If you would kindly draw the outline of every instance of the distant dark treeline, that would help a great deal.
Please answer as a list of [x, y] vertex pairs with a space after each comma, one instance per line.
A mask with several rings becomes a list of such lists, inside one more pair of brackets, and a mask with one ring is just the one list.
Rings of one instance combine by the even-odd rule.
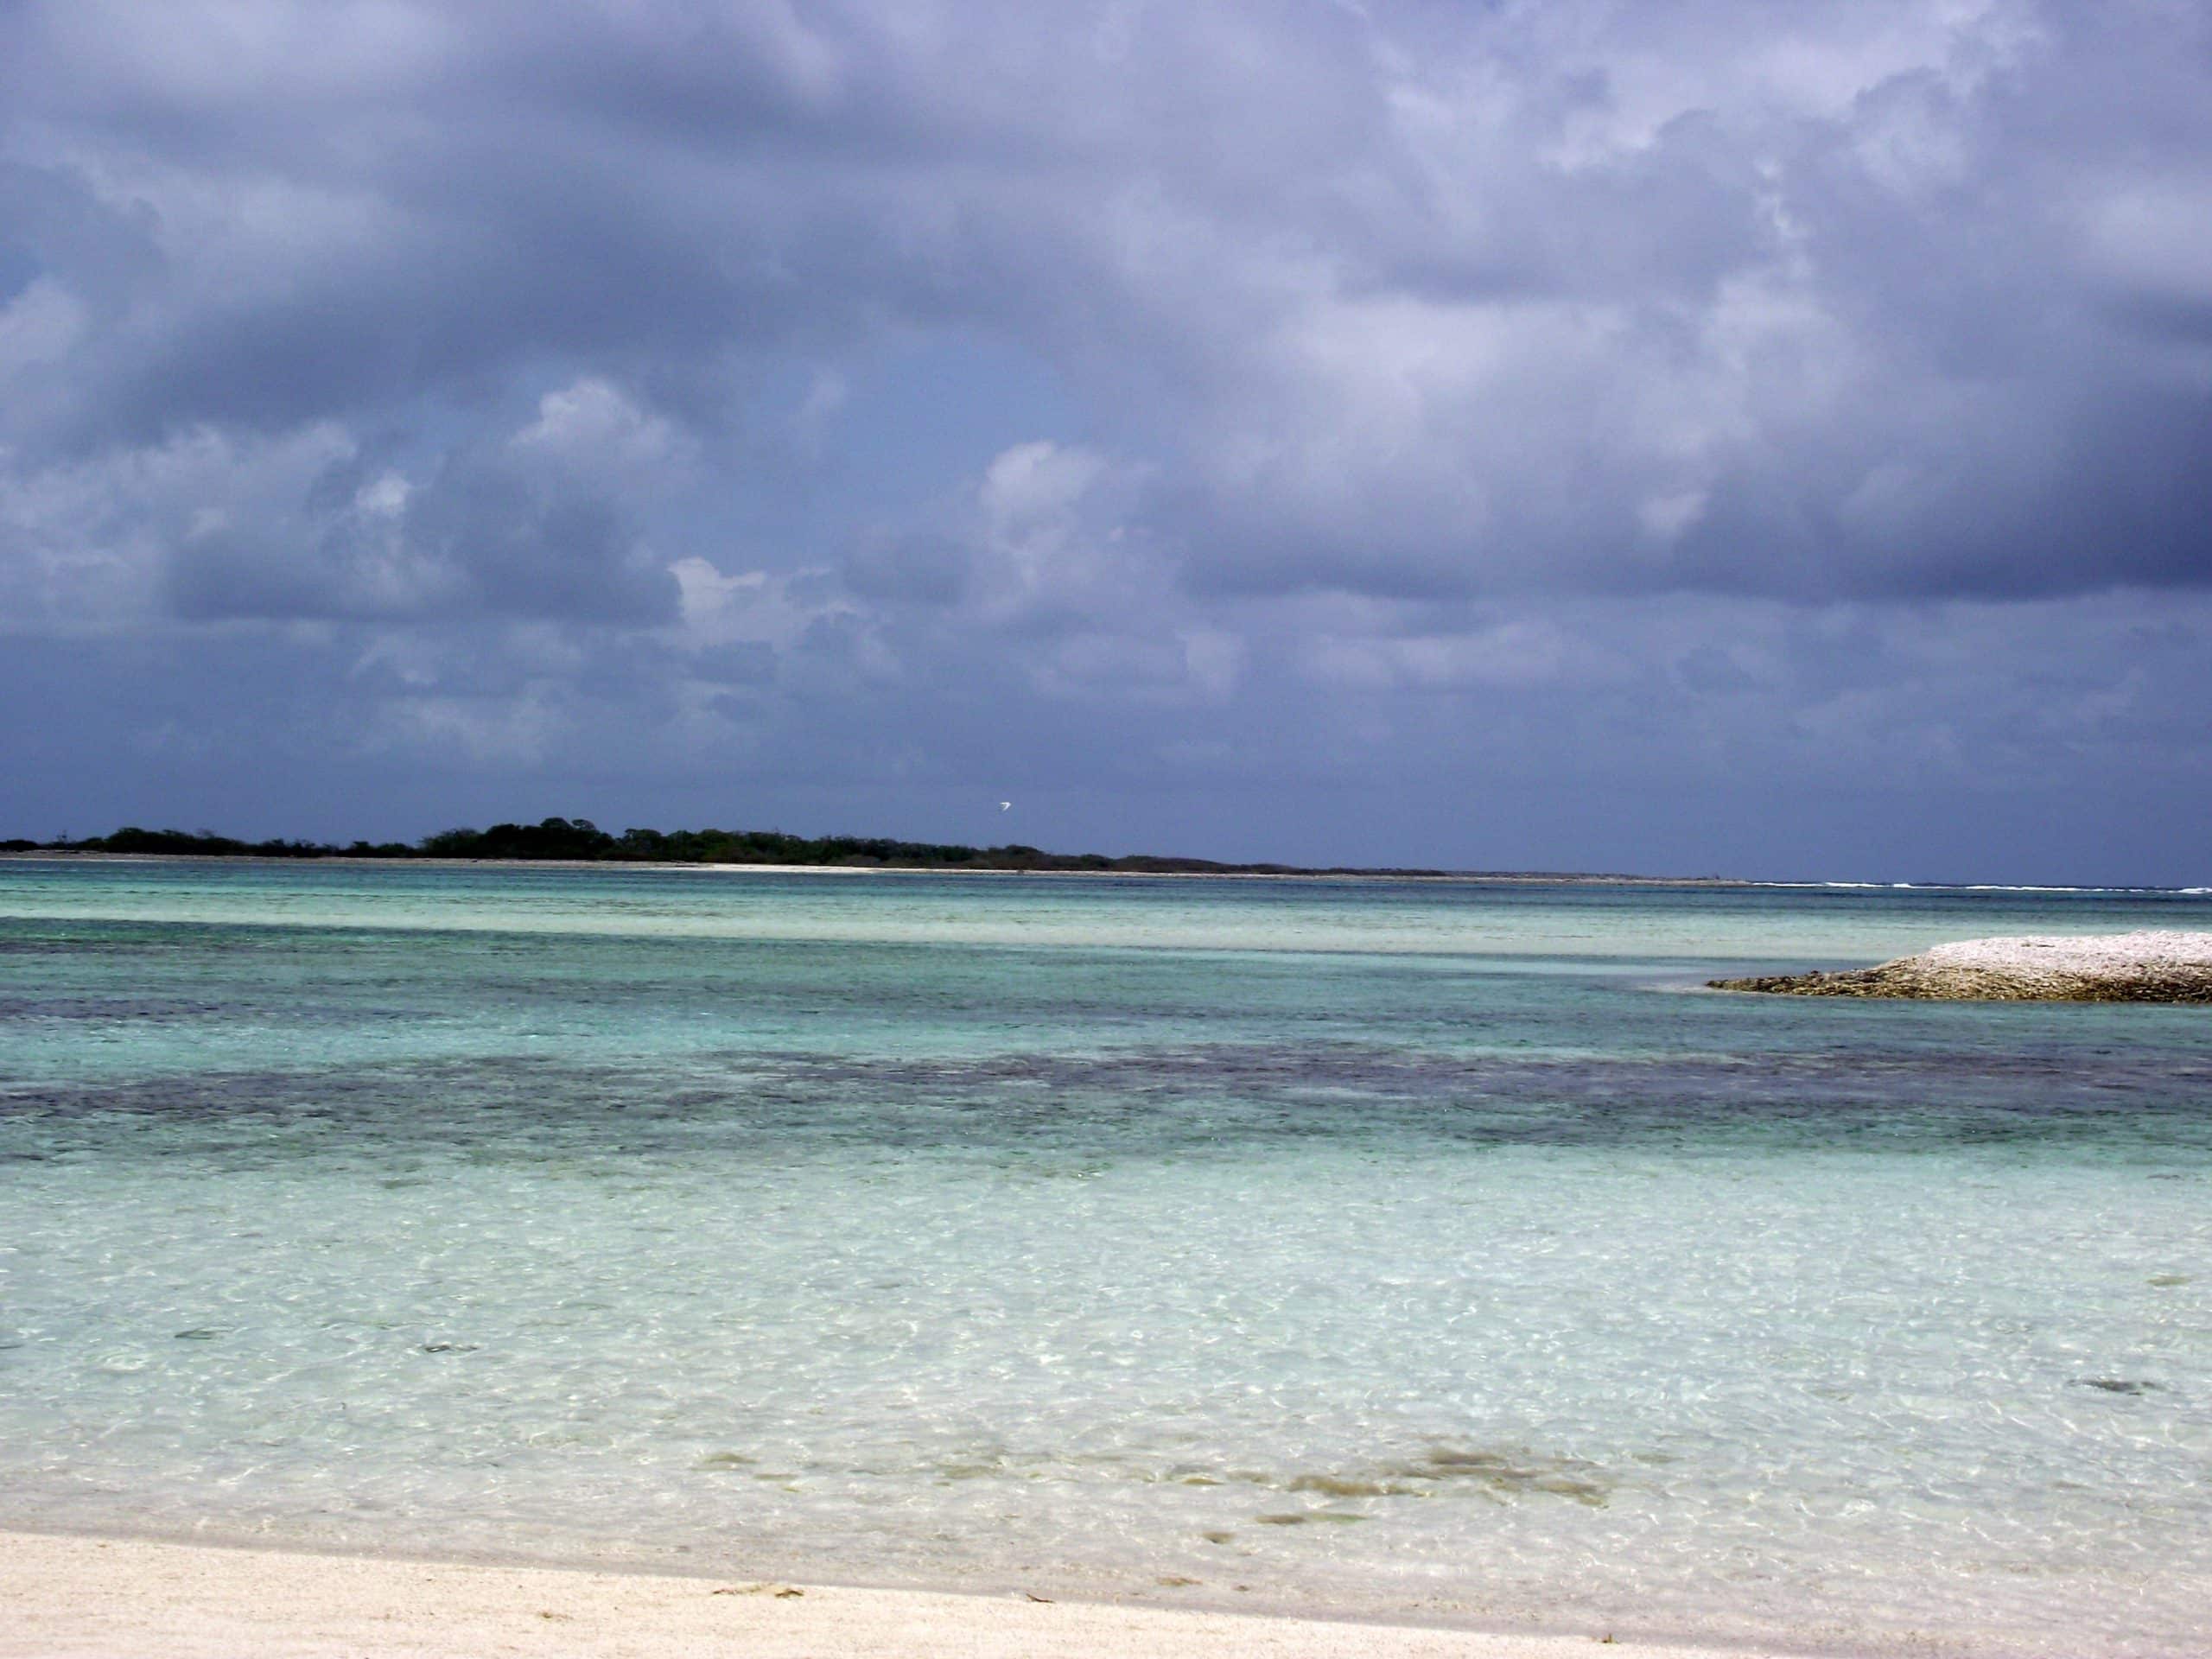
[[251, 842], [208, 832], [124, 827], [108, 836], [83, 840], [41, 842], [19, 839], [0, 842], [0, 850], [310, 859], [327, 857], [715, 863], [1022, 871], [1110, 871], [1131, 873], [1351, 874], [1347, 871], [1313, 872], [1276, 864], [1234, 865], [1198, 859], [1149, 855], [1061, 855], [1017, 843], [989, 848], [843, 836], [809, 838], [774, 831], [705, 830], [670, 831], [631, 827], [615, 836], [587, 820], [550, 817], [535, 824], [499, 823], [485, 830], [458, 828], [434, 834], [414, 843], [354, 842], [347, 845], [282, 839]]

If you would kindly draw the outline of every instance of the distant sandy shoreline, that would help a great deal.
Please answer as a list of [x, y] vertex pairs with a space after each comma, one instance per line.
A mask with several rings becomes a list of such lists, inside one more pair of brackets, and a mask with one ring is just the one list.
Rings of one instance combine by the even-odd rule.
[[[1602, 1646], [1593, 1636], [1493, 1634], [1452, 1629], [915, 1591], [841, 1588], [650, 1573], [461, 1564], [189, 1545], [147, 1540], [0, 1532], [0, 1659], [74, 1659], [159, 1654], [166, 1659], [232, 1659], [241, 1655], [324, 1659], [365, 1655], [460, 1659], [504, 1652], [651, 1659], [709, 1653], [779, 1659], [1584, 1659]], [[1723, 1649], [1630, 1642], [1602, 1645], [1622, 1659], [1779, 1659], [1785, 1650], [1766, 1647]]]
[[1520, 887], [1553, 886], [1606, 888], [1783, 890], [1877, 894], [1913, 891], [2004, 894], [2131, 893], [2177, 898], [2212, 898], [2212, 887], [1967, 882], [1905, 882], [1532, 871], [1425, 871], [1387, 869], [1205, 870], [1010, 869], [942, 867], [548, 859], [381, 858], [339, 854], [309, 857], [38, 849], [0, 852], [0, 863], [39, 861], [140, 864], [212, 864], [274, 867], [400, 868], [494, 870], [599, 870], [752, 875], [1052, 878], [1117, 880], [1202, 880], [1267, 882], [1360, 881]]
[[1215, 871], [1191, 870], [1007, 869], [918, 866], [691, 862], [621, 860], [385, 858], [335, 855], [296, 858], [241, 855], [218, 855], [44, 849], [0, 853], [0, 862], [58, 861], [138, 864], [212, 864], [247, 866], [541, 870], [549, 869], [712, 874], [845, 876], [943, 876], [1033, 879], [1040, 877], [1129, 880], [1196, 880], [1304, 882], [1346, 880], [1535, 886], [1564, 885], [1632, 887], [1724, 887], [1789, 885], [1720, 877], [1673, 877], [1622, 874], [1528, 872], [1427, 872], [1378, 870]]

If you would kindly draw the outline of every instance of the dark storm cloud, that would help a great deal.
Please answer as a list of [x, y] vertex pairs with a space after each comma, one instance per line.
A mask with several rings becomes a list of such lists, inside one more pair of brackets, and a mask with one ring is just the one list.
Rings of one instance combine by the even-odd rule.
[[965, 321], [1006, 331], [1092, 390], [1101, 427], [1163, 467], [1160, 533], [1180, 543], [1198, 586], [1241, 592], [1703, 588], [1796, 594], [2045, 591], [2212, 578], [2177, 526], [2202, 512], [2212, 460], [2202, 322], [2212, 298], [2201, 166], [2212, 144], [2206, 18], [2193, 7], [1872, 4], [1840, 19], [1824, 8], [1707, 5], [1497, 11], [1324, 5], [1020, 6], [297, 7], [268, 0], [212, 14], [81, 4], [14, 8], [6, 31], [16, 192], [50, 199], [17, 238], [100, 321], [29, 375], [17, 442], [143, 442], [199, 422], [276, 430], [509, 385], [549, 363], [615, 374], [711, 423], [747, 352], [829, 347], [871, 327]]

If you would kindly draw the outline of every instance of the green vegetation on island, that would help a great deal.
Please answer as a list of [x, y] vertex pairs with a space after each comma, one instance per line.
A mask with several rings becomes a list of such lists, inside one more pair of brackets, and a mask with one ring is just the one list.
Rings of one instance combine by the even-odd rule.
[[1233, 864], [1194, 858], [1141, 855], [1057, 854], [1016, 843], [988, 848], [847, 836], [805, 837], [770, 830], [674, 830], [629, 828], [617, 836], [584, 818], [549, 817], [533, 824], [503, 823], [486, 829], [452, 828], [410, 843], [355, 841], [346, 845], [283, 838], [249, 842], [213, 833], [126, 826], [107, 836], [82, 840], [0, 842], [0, 852], [297, 859], [335, 858], [725, 864], [939, 870], [1291, 874], [1441, 874], [1433, 870], [1317, 870], [1273, 863]]

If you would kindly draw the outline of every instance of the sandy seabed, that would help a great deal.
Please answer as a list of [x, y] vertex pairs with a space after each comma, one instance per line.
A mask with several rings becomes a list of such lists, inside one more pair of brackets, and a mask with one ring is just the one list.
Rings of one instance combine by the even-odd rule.
[[427, 1659], [512, 1654], [658, 1658], [722, 1654], [760, 1659], [1574, 1659], [1600, 1652], [1635, 1659], [1777, 1659], [1779, 1649], [1719, 1649], [1607, 1642], [1591, 1637], [1529, 1636], [906, 1591], [824, 1587], [633, 1573], [451, 1564], [195, 1546], [156, 1541], [0, 1533], [0, 1656], [80, 1659], [375, 1656]]

